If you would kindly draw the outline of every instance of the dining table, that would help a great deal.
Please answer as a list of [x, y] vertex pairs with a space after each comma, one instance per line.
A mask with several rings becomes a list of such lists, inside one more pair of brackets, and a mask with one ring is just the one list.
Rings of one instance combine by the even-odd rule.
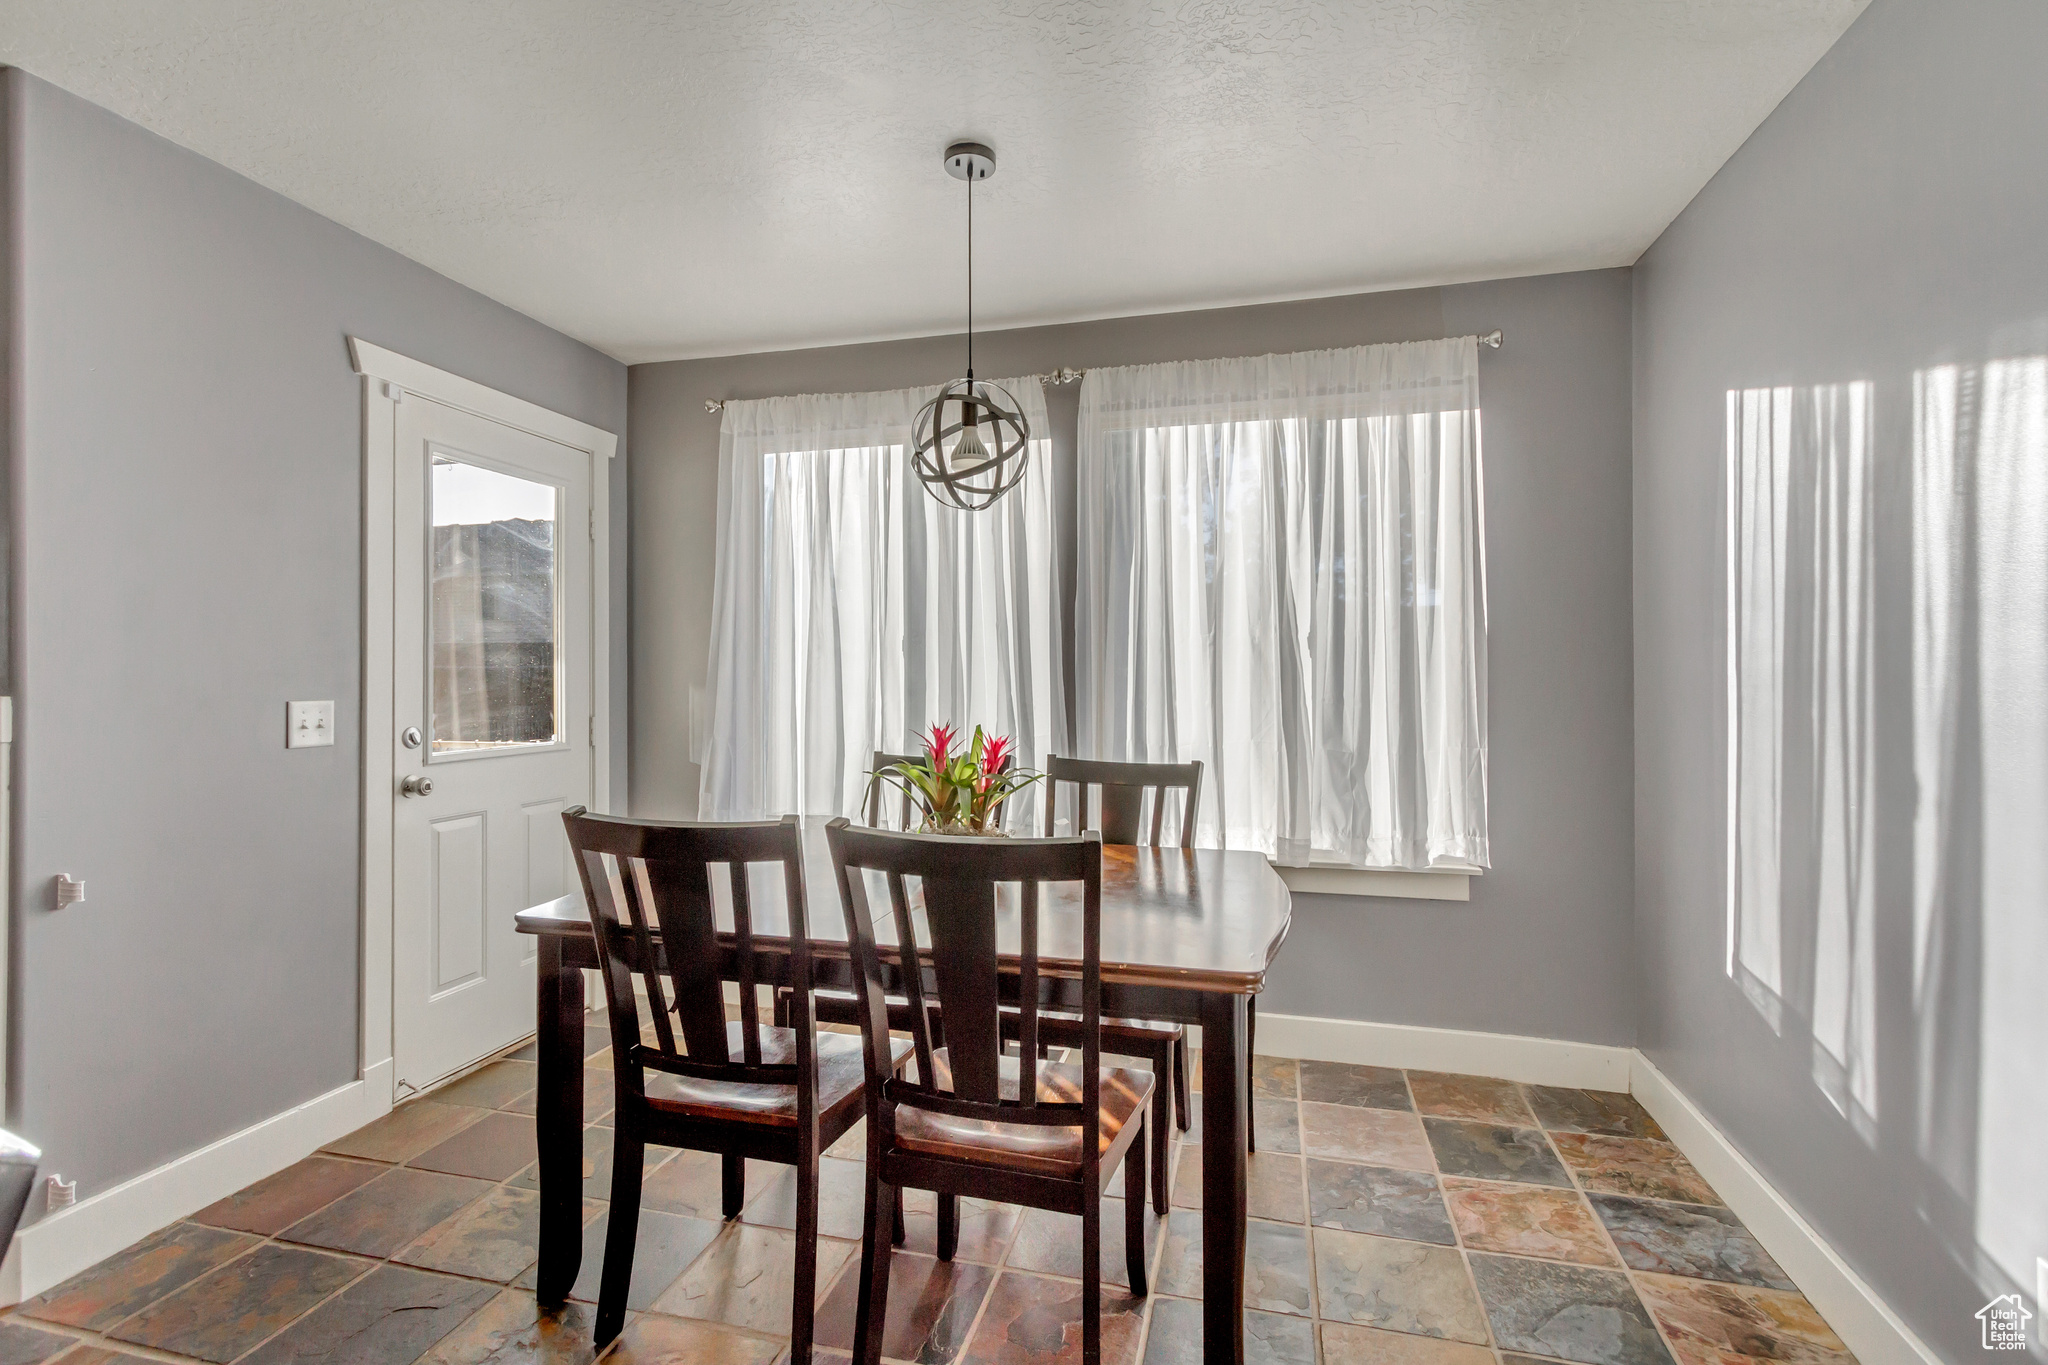
[[[1244, 1359], [1244, 1266], [1247, 1231], [1247, 1152], [1250, 1105], [1248, 1012], [1289, 932], [1291, 893], [1265, 857], [1256, 851], [1104, 844], [1101, 886], [1100, 967], [1102, 1014], [1199, 1025], [1204, 1359], [1212, 1365], [1241, 1365]], [[520, 911], [517, 929], [537, 938], [537, 1134], [540, 1214], [536, 1292], [541, 1305], [560, 1305], [578, 1276], [582, 1252], [585, 975], [598, 965], [589, 914], [580, 891]], [[835, 873], [821, 820], [805, 822], [804, 908], [817, 985], [844, 985], [851, 982], [851, 959]], [[1038, 948], [1043, 1000], [1072, 1005], [1081, 969], [1080, 887], [1049, 885], [1041, 890]], [[764, 985], [786, 981], [790, 936], [780, 866], [750, 868], [753, 976]], [[1014, 964], [1020, 935], [1015, 899], [999, 899], [997, 934], [1001, 964]], [[721, 915], [721, 973], [728, 982], [740, 978], [728, 908]], [[877, 946], [886, 962], [895, 960], [895, 928], [883, 915], [875, 925]], [[658, 960], [663, 952], [657, 933], [651, 944]]]

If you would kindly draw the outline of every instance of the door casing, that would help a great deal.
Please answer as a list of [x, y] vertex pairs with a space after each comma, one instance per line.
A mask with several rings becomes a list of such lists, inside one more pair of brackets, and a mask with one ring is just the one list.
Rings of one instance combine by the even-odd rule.
[[609, 811], [612, 774], [610, 755], [610, 460], [616, 455], [617, 435], [350, 336], [352, 366], [362, 378], [362, 418], [364, 439], [362, 699], [361, 727], [362, 765], [360, 996], [359, 1073], [373, 1097], [387, 1105], [393, 1101], [394, 898], [391, 805], [397, 782], [396, 737], [393, 724], [394, 514], [393, 483], [397, 452], [397, 408], [411, 393], [585, 452], [591, 462], [592, 609], [593, 811]]

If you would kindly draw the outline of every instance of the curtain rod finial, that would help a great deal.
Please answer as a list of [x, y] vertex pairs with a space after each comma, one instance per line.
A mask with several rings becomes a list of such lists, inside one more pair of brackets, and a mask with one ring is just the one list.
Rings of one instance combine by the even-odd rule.
[[1497, 328], [1487, 333], [1482, 335], [1477, 338], [1479, 345], [1495, 349], [1501, 348], [1504, 338], [1502, 330]]
[[721, 412], [724, 404], [721, 400], [716, 400], [706, 399], [704, 405], [706, 412], [710, 414], [717, 414]]

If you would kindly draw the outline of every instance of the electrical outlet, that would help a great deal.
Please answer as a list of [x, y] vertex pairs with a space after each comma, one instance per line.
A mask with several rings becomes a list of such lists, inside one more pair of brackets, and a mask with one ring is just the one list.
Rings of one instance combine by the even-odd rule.
[[330, 700], [289, 702], [287, 708], [287, 748], [329, 746], [334, 745], [335, 703]]

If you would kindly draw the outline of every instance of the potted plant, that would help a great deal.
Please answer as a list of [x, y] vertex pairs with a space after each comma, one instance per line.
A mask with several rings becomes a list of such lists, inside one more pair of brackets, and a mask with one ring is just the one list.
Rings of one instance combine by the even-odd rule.
[[958, 733], [951, 725], [934, 724], [924, 740], [924, 758], [890, 765], [874, 774], [905, 792], [923, 817], [919, 832], [967, 836], [995, 836], [1003, 834], [998, 814], [1007, 800], [1042, 777], [1042, 773], [1015, 767], [1015, 743], [1007, 736], [987, 737], [978, 725], [967, 748], [955, 751]]

